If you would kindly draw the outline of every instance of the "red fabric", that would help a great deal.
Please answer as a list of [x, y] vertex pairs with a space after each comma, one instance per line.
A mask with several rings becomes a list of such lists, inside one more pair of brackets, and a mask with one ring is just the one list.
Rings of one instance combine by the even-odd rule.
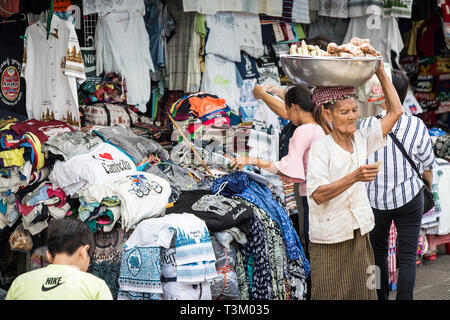
[[444, 22], [450, 22], [450, 0], [446, 0], [446, 3], [442, 5], [442, 9]]
[[20, 203], [20, 201], [16, 201], [17, 207], [19, 213], [25, 216], [29, 214], [35, 207], [36, 206], [31, 206], [29, 207]]
[[47, 190], [47, 195], [51, 198], [55, 196], [59, 198], [60, 200], [59, 204], [56, 206], [59, 208], [63, 206], [67, 201], [67, 196], [63, 190], [59, 188], [56, 189], [50, 188], [48, 189]]
[[67, 8], [72, 5], [70, 0], [54, 0], [53, 3], [53, 10], [54, 12], [63, 11], [67, 11]]
[[439, 16], [435, 14], [433, 14], [431, 19], [422, 24], [417, 33], [417, 51], [419, 56], [426, 57], [431, 57], [435, 56], [435, 36], [437, 32], [440, 32], [441, 24]]
[[190, 110], [195, 116], [200, 118], [201, 117], [212, 112], [220, 110], [225, 108], [226, 106], [226, 100], [224, 99], [208, 97], [198, 98], [200, 97], [193, 97], [189, 99], [191, 106]]
[[12, 130], [21, 136], [28, 132], [32, 133], [39, 139], [41, 143], [45, 143], [47, 141], [51, 138], [64, 132], [73, 132], [74, 130], [73, 128], [64, 122], [56, 120], [46, 122], [40, 121], [34, 119], [30, 119], [22, 123], [18, 123], [11, 126], [11, 130]]
[[316, 87], [313, 92], [312, 97], [312, 101], [317, 105], [322, 105], [327, 103], [331, 101], [331, 100], [343, 98], [343, 97], [355, 94], [355, 87], [345, 87], [341, 86], [339, 87]]

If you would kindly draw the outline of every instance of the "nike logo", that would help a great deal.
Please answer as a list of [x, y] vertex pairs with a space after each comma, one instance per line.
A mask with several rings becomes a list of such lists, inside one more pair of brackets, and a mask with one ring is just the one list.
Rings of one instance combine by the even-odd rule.
[[[57, 287], [65, 283], [63, 282], [61, 282], [61, 277], [48, 277], [46, 281], [44, 285], [43, 283], [41, 290], [45, 292], [56, 288]], [[50, 285], [52, 286], [49, 286]]]

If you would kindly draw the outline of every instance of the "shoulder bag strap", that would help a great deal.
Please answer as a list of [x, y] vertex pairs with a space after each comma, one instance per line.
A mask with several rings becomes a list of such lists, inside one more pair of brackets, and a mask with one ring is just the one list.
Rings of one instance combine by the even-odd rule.
[[[413, 169], [415, 170], [419, 177], [420, 178], [423, 180], [421, 175], [416, 165], [413, 161], [409, 156], [404, 147], [397, 138], [391, 131], [389, 134], [389, 135], [393, 141], [402, 153], [403, 155], [408, 161]], [[382, 118], [381, 117], [379, 114], [375, 117], [378, 119]]]

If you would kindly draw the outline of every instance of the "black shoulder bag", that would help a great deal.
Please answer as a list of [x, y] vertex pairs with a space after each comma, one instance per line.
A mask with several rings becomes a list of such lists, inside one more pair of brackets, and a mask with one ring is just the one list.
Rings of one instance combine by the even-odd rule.
[[[423, 188], [424, 200], [424, 213], [428, 212], [430, 210], [434, 207], [434, 200], [432, 192], [429, 188], [428, 186], [428, 182], [422, 177], [416, 165], [412, 159], [411, 159], [401, 143], [391, 131], [389, 135], [393, 141], [402, 153], [405, 158], [407, 159], [411, 166], [416, 172], [419, 177], [420, 178], [421, 178], [424, 184]], [[375, 118], [379, 119], [382, 117], [378, 114]]]

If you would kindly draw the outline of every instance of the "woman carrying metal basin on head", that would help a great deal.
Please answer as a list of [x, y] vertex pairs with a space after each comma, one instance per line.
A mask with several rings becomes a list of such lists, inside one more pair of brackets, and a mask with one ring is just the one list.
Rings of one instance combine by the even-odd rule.
[[358, 117], [358, 107], [354, 97], [355, 91], [354, 87], [316, 87], [313, 92], [312, 99], [315, 104], [323, 109], [324, 115], [333, 126], [330, 134], [312, 144], [309, 155], [307, 178], [307, 193], [309, 206], [310, 240], [309, 250], [311, 267], [312, 294], [311, 300], [326, 300], [330, 299], [345, 300], [377, 299], [376, 288], [376, 270], [373, 252], [369, 238], [369, 232], [374, 228], [374, 217], [366, 194], [365, 183], [374, 180], [379, 170], [380, 163], [366, 165], [366, 160], [370, 154], [386, 144], [386, 136], [402, 114], [403, 109], [396, 91], [384, 69], [383, 61], [381, 59], [375, 72], [380, 82], [386, 97], [388, 107], [386, 116], [369, 127], [356, 131], [356, 121]]

